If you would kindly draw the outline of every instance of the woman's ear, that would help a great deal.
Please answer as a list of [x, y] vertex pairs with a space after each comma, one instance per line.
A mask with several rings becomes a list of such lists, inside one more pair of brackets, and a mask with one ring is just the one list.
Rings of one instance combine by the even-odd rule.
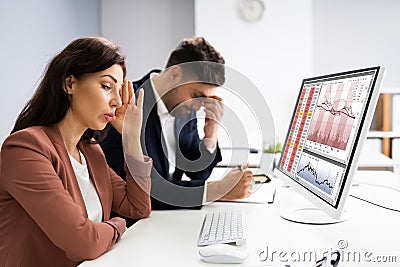
[[72, 94], [73, 92], [73, 87], [74, 77], [71, 75], [69, 75], [65, 80], [65, 86], [64, 91], [68, 94]]

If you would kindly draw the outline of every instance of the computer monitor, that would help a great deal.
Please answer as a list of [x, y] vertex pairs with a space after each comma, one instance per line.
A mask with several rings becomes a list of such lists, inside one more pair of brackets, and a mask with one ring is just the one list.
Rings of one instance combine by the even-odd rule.
[[343, 208], [354, 175], [357, 168], [360, 151], [365, 140], [372, 120], [385, 70], [382, 66], [377, 66], [304, 79], [296, 103], [278, 166], [278, 174], [296, 191], [313, 203], [318, 208], [298, 208], [282, 215], [286, 219], [297, 222], [316, 224], [336, 223], [342, 220]]

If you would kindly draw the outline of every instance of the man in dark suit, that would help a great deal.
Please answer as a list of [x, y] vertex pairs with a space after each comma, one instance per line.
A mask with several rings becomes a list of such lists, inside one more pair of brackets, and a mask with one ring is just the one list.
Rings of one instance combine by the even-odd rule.
[[[251, 172], [239, 169], [234, 169], [225, 177], [219, 181], [206, 183], [207, 179], [218, 162], [222, 160], [217, 138], [218, 134], [218, 126], [223, 114], [223, 106], [222, 99], [214, 94], [218, 86], [224, 85], [225, 79], [224, 58], [203, 38], [184, 39], [171, 54], [164, 70], [153, 70], [138, 81], [133, 82], [134, 91], [144, 87], [143, 123], [141, 139], [144, 154], [149, 156], [153, 159], [152, 182], [152, 209], [197, 208], [205, 203], [220, 199], [232, 200], [248, 196], [252, 176]], [[109, 124], [109, 133], [101, 144], [109, 164], [121, 177], [125, 177], [122, 143], [122, 136]], [[196, 113], [201, 107], [205, 108], [204, 138], [200, 140], [198, 131]], [[181, 180], [184, 174], [191, 180]]]

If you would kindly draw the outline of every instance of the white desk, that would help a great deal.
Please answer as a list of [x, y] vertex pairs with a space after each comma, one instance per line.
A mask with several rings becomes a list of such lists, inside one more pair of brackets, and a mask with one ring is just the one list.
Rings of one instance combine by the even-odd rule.
[[[339, 266], [400, 266], [400, 213], [383, 209], [361, 201], [352, 197], [347, 198], [346, 208], [351, 216], [349, 220], [338, 224], [321, 226], [305, 225], [290, 222], [280, 218], [280, 211], [287, 208], [305, 201], [302, 197], [295, 193], [289, 188], [280, 187], [280, 181], [274, 180], [271, 185], [278, 186], [274, 204], [225, 203], [217, 202], [198, 210], [153, 211], [150, 217], [140, 221], [130, 228], [114, 248], [95, 260], [83, 262], [80, 267], [101, 266], [191, 266], [267, 266], [272, 263], [277, 264], [293, 258], [296, 262], [286, 262], [292, 266], [313, 266], [308, 258], [316, 256], [320, 257], [324, 251], [338, 247], [338, 243], [347, 246], [343, 251], [347, 260]], [[206, 212], [230, 208], [241, 208], [245, 211], [247, 239], [246, 247], [250, 255], [249, 259], [242, 265], [218, 265], [202, 262], [197, 253], [196, 241], [201, 227], [203, 216]], [[390, 172], [376, 171], [357, 171], [356, 181], [361, 184], [352, 188], [351, 193], [381, 204], [400, 209], [400, 192], [381, 187], [370, 186], [363, 183], [377, 183], [394, 187], [400, 190], [400, 178]], [[367, 263], [366, 260], [375, 260], [377, 256], [391, 256], [390, 260], [398, 263], [388, 263], [381, 265], [375, 262]], [[260, 260], [260, 252], [268, 250], [268, 259], [264, 262]], [[263, 193], [261, 189], [255, 193]], [[266, 259], [263, 253], [261, 259]], [[301, 259], [305, 255], [308, 259]]]

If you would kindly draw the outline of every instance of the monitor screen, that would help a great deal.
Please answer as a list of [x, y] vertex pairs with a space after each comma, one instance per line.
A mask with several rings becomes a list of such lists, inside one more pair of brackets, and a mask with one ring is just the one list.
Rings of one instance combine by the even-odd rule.
[[359, 151], [364, 141], [371, 122], [377, 101], [379, 89], [384, 71], [383, 67], [372, 67], [305, 79], [303, 80], [283, 148], [278, 170], [283, 173], [294, 189], [298, 191], [321, 209], [334, 218], [339, 218], [347, 192], [356, 168]]

